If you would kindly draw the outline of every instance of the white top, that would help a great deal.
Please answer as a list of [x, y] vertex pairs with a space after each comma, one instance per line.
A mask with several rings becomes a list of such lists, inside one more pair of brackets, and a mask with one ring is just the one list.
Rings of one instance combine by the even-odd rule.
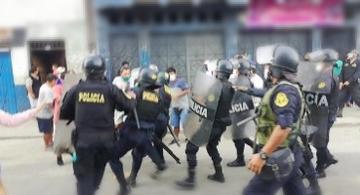
[[48, 119], [52, 118], [53, 114], [53, 107], [52, 105], [54, 100], [54, 96], [52, 88], [46, 83], [42, 85], [39, 92], [38, 105], [42, 104], [40, 103], [45, 103], [49, 104], [37, 114], [37, 118], [44, 119]]
[[263, 89], [264, 87], [264, 82], [262, 78], [257, 74], [255, 74], [251, 76], [250, 79], [250, 80], [253, 85], [255, 89]]
[[112, 83], [113, 85], [118, 86], [116, 87], [122, 90], [122, 91], [126, 91], [127, 88], [129, 84], [123, 80], [124, 79], [120, 76], [116, 76], [118, 77], [115, 77]]

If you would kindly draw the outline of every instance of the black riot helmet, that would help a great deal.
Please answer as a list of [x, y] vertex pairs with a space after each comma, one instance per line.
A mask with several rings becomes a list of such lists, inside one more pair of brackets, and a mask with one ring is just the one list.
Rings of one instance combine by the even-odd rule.
[[85, 72], [87, 77], [96, 78], [104, 78], [104, 74], [106, 69], [105, 60], [99, 55], [91, 55], [87, 57], [86, 57], [84, 61], [83, 62], [83, 68]]
[[251, 67], [250, 62], [248, 60], [242, 59], [240, 60], [239, 61], [239, 65], [238, 70], [240, 75], [248, 75], [250, 71]]
[[217, 78], [221, 80], [225, 80], [229, 79], [229, 78], [233, 71], [233, 65], [227, 60], [219, 60], [217, 64], [216, 74]]
[[300, 59], [298, 52], [293, 48], [288, 46], [278, 45], [280, 46], [275, 47], [274, 51], [273, 52], [273, 57], [271, 65], [271, 75], [276, 78], [281, 78], [279, 77], [284, 76], [285, 73], [297, 73], [297, 71]]
[[157, 72], [154, 70], [149, 68], [145, 68], [141, 70], [139, 78], [139, 85], [140, 87], [149, 88], [155, 89], [160, 87], [160, 84], [157, 82], [158, 80]]
[[168, 85], [170, 81], [170, 75], [166, 72], [159, 72], [158, 75], [157, 82], [162, 85]]

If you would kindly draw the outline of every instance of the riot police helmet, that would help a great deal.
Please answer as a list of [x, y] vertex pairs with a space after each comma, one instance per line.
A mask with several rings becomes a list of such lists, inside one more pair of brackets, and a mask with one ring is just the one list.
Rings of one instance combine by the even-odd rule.
[[233, 72], [233, 65], [227, 60], [219, 60], [217, 64], [217, 67], [216, 72], [217, 78], [222, 79], [228, 79]]
[[105, 61], [104, 58], [99, 55], [91, 55], [87, 57], [86, 57], [84, 61], [83, 62], [83, 68], [87, 77], [103, 77], [106, 69]]
[[147, 68], [145, 68], [140, 71], [139, 80], [139, 85], [140, 87], [149, 88], [159, 88], [160, 86], [161, 85], [157, 82], [158, 80], [157, 72], [153, 69]]
[[170, 75], [166, 72], [159, 72], [158, 74], [157, 83], [158, 83], [162, 85], [168, 85], [170, 81]]
[[239, 74], [244, 75], [248, 75], [250, 71], [251, 67], [250, 63], [249, 61], [244, 59], [240, 59], [238, 64], [238, 68]]
[[288, 46], [281, 45], [277, 46], [276, 46], [273, 52], [273, 58], [271, 64], [271, 72], [273, 77], [279, 78], [285, 74], [288, 73], [292, 74], [297, 73], [297, 71], [300, 59], [298, 52], [293, 48]]

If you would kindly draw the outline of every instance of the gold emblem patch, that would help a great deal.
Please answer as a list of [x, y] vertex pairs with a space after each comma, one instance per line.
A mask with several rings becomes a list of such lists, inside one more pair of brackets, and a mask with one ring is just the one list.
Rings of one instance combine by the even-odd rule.
[[283, 92], [279, 92], [276, 96], [275, 101], [276, 102], [274, 102], [276, 106], [280, 107], [284, 107], [288, 105], [289, 101], [287, 95], [284, 93]]
[[208, 99], [209, 102], [213, 102], [215, 100], [215, 96], [214, 95], [210, 95], [209, 94]]
[[318, 86], [319, 89], [322, 89], [326, 87], [326, 83], [324, 82], [320, 82]]

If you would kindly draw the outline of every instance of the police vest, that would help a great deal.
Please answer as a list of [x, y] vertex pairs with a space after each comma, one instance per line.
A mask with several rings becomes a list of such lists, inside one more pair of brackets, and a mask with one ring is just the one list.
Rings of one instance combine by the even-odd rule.
[[136, 106], [139, 118], [140, 121], [153, 122], [154, 122], [161, 111], [161, 101], [159, 93], [158, 93], [153, 90], [143, 89], [139, 94], [137, 98], [137, 106]]
[[76, 130], [83, 131], [87, 131], [102, 132], [107, 131], [112, 132], [114, 128], [113, 113], [114, 113], [115, 105], [114, 101], [112, 99], [112, 85], [109, 83], [104, 81], [92, 82], [85, 81], [78, 84], [76, 91], [76, 114], [75, 119], [76, 125], [82, 127]]
[[265, 145], [269, 139], [276, 125], [277, 117], [275, 113], [273, 111], [270, 104], [273, 93], [278, 86], [283, 85], [289, 85], [295, 87], [298, 91], [299, 94], [301, 98], [301, 109], [300, 114], [298, 120], [294, 123], [292, 125], [292, 130], [290, 134], [286, 140], [282, 143], [281, 142], [280, 147], [288, 147], [291, 140], [294, 140], [300, 132], [300, 128], [301, 118], [303, 116], [305, 103], [304, 102], [302, 92], [299, 87], [298, 85], [291, 83], [287, 81], [281, 81], [280, 83], [274, 86], [268, 90], [265, 94], [259, 107], [260, 111], [260, 115], [258, 119], [257, 120], [258, 124], [257, 131], [258, 131], [256, 139], [257, 139], [259, 145]]

